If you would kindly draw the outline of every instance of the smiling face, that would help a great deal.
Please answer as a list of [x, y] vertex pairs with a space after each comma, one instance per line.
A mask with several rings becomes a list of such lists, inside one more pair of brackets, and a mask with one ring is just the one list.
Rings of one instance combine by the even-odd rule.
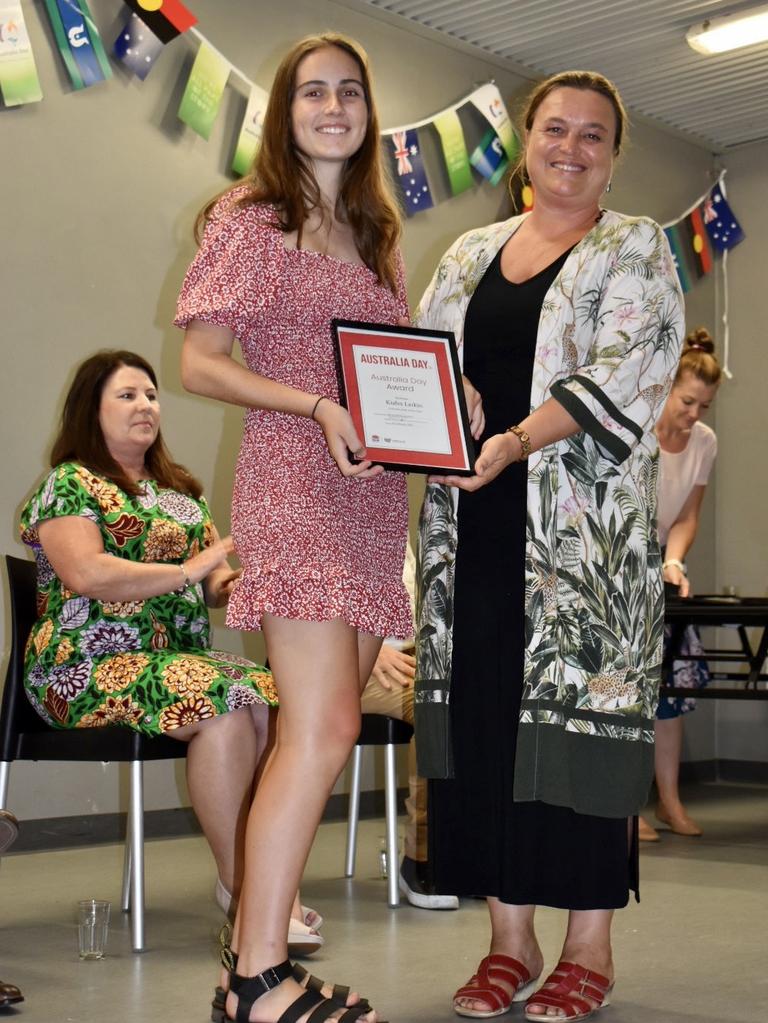
[[538, 200], [570, 208], [596, 209], [611, 177], [613, 166], [613, 153], [617, 124], [614, 108], [607, 98], [595, 90], [562, 87], [553, 89], [538, 106], [530, 130], [526, 136], [525, 164]]
[[106, 446], [113, 458], [121, 465], [129, 465], [142, 458], [158, 435], [160, 420], [160, 409], [157, 390], [149, 376], [141, 369], [124, 365], [117, 368], [104, 384], [99, 409], [99, 421]]
[[710, 406], [717, 392], [717, 384], [708, 384], [701, 380], [691, 372], [683, 372], [682, 376], [673, 386], [664, 409], [662, 419], [663, 427], [669, 432], [689, 432], [697, 421], [703, 418]]
[[316, 172], [323, 163], [342, 164], [359, 149], [365, 137], [368, 123], [368, 110], [360, 67], [355, 59], [347, 52], [335, 46], [327, 46], [313, 51], [302, 59], [296, 71], [294, 93], [291, 108], [291, 118], [293, 137], [296, 146], [315, 166]]

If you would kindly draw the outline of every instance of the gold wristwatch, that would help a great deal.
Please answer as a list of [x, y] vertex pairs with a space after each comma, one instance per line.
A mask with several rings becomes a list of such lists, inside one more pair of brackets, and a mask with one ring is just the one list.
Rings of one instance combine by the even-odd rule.
[[514, 425], [507, 428], [507, 432], [514, 434], [519, 440], [521, 445], [521, 460], [527, 460], [531, 453], [531, 440], [529, 434], [518, 425]]

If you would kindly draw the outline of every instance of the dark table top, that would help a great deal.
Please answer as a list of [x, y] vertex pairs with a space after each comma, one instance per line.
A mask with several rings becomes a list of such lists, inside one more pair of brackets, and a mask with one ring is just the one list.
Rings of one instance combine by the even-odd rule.
[[768, 597], [741, 597], [703, 594], [688, 598], [682, 598], [668, 594], [666, 598], [665, 619], [668, 623], [683, 622], [706, 625], [761, 625], [768, 626]]

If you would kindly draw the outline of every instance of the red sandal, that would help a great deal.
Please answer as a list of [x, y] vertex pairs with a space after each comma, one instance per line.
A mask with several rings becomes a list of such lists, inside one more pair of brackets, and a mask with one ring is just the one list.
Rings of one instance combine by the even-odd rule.
[[[526, 1004], [525, 1018], [533, 1023], [575, 1023], [590, 1016], [599, 1009], [608, 1005], [613, 983], [608, 978], [574, 963], [561, 961], [547, 979], [541, 989], [530, 997]], [[562, 1010], [563, 1015], [550, 1016], [545, 1013], [532, 1013], [527, 1010], [530, 1003], [548, 1008], [552, 1007]]]
[[[477, 972], [468, 983], [459, 989], [454, 995], [453, 1008], [458, 1015], [474, 1018], [492, 1018], [506, 1013], [514, 1002], [525, 1000], [537, 983], [538, 978], [532, 980], [529, 972], [524, 965], [514, 958], [501, 954], [491, 954], [480, 962]], [[461, 997], [485, 1003], [489, 1008], [482, 1010], [466, 1008], [456, 1004]], [[513, 989], [512, 994], [499, 982], [503, 982]]]

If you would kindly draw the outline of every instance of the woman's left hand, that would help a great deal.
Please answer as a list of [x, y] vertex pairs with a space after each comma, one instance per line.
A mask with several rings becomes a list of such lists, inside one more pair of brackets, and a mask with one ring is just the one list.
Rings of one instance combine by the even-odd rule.
[[226, 606], [236, 581], [242, 573], [241, 569], [233, 569], [228, 566], [223, 567], [211, 573], [206, 580], [206, 592], [208, 607], [219, 608]]
[[522, 452], [519, 439], [513, 434], [507, 432], [491, 436], [484, 444], [474, 466], [475, 474], [467, 477], [457, 476], [429, 476], [428, 483], [440, 483], [467, 491], [476, 491], [496, 478], [509, 464], [518, 461]]

